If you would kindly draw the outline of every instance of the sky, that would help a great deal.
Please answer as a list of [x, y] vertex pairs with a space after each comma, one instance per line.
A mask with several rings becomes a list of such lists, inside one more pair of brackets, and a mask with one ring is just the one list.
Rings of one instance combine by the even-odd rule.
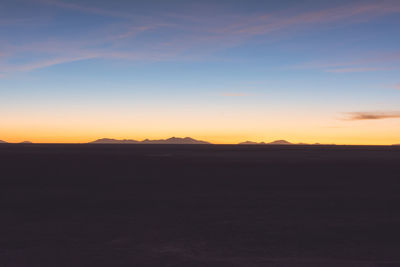
[[41, 143], [82, 143], [100, 138], [133, 139], [139, 140], [189, 136], [194, 138], [222, 144], [236, 143], [248, 140], [269, 142], [278, 139], [306, 143], [384, 145], [400, 143], [400, 0], [357, 1], [289, 0], [272, 1], [246, 0], [193, 1], [161, 0], [132, 1], [128, 0], [1, 0], [0, 5], [0, 139], [9, 142], [31, 141]]

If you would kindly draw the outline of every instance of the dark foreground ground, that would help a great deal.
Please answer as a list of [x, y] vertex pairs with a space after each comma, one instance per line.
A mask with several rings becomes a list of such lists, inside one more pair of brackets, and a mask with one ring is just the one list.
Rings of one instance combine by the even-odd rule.
[[304, 267], [357, 266], [400, 266], [400, 148], [391, 147], [293, 146], [125, 145], [0, 145], [0, 267], [73, 267], [168, 266], [175, 267], [300, 266]]

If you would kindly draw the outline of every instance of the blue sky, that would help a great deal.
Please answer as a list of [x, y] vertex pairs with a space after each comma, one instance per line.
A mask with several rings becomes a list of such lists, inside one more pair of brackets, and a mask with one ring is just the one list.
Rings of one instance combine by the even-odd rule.
[[219, 143], [228, 143], [246, 140], [267, 141], [274, 138], [284, 138], [296, 141], [360, 144], [388, 144], [400, 141], [400, 107], [400, 65], [400, 1], [395, 1], [190, 1], [115, 1], [5, 0], [0, 3], [0, 121], [0, 139], [12, 141], [27, 139], [39, 142], [83, 142], [98, 137], [137, 138], [189, 135]]

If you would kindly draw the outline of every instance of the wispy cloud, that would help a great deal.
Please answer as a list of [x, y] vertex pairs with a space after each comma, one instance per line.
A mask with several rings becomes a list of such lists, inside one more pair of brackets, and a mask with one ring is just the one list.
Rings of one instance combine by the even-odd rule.
[[13, 25], [19, 25], [28, 23], [32, 21], [31, 19], [26, 18], [22, 19], [8, 18], [0, 18], [0, 27], [8, 26]]
[[[361, 16], [362, 22], [380, 16], [396, 13], [400, 13], [400, 2], [396, 1], [381, 1], [379, 2], [366, 2], [322, 9], [294, 14], [285, 10], [278, 13], [270, 13], [245, 15], [225, 14], [214, 17], [188, 14], [189, 15], [175, 14], [164, 15], [162, 19], [166, 22], [172, 18], [181, 22], [179, 27], [184, 28], [189, 28], [197, 33], [204, 32], [218, 34], [218, 36], [209, 35], [210, 38], [218, 38], [230, 35], [240, 36], [241, 35], [262, 35], [292, 27], [297, 28], [302, 25], [319, 25], [330, 22], [341, 22], [349, 19], [359, 23]], [[101, 8], [97, 6], [86, 6], [59, 0], [39, 0], [40, 3], [88, 13], [128, 19], [132, 19], [133, 15]], [[140, 17], [135, 13], [134, 18]]]
[[[18, 66], [4, 64], [0, 67], [2, 72], [29, 71], [58, 64], [89, 58], [107, 58], [131, 60], [158, 60], [181, 59], [189, 56], [202, 58], [216, 50], [241, 44], [254, 36], [263, 35], [305, 27], [319, 27], [325, 23], [345, 23], [363, 21], [387, 14], [400, 13], [400, 1], [365, 2], [318, 10], [296, 13], [287, 10], [276, 13], [252, 14], [222, 14], [212, 17], [207, 17], [199, 15], [161, 14], [156, 17], [144, 14], [134, 16], [128, 12], [110, 10], [94, 5], [85, 5], [59, 0], [38, 0], [39, 3], [55, 7], [98, 15], [119, 18], [118, 24], [111, 24], [108, 28], [103, 26], [97, 31], [92, 29], [87, 36], [74, 36], [66, 40], [62, 38], [55, 37], [50, 40], [36, 42], [32, 41], [29, 45], [13, 46], [3, 57], [11, 59], [22, 51], [31, 53], [41, 59], [36, 62], [27, 64], [22, 63]], [[325, 71], [341, 73], [348, 72], [375, 71], [381, 68], [374, 66], [368, 66], [355, 62], [345, 63], [323, 67]], [[138, 36], [147, 32], [148, 41], [138, 40]], [[393, 60], [393, 57], [376, 59], [373, 60]], [[148, 37], [152, 34], [158, 38]]]
[[320, 70], [325, 72], [336, 73], [344, 73], [367, 72], [382, 71], [393, 70], [399, 68], [400, 56], [400, 51], [395, 52], [387, 53], [381, 52], [380, 54], [374, 53], [369, 53], [363, 54], [362, 57], [354, 58], [346, 61], [316, 62], [310, 62], [303, 64], [292, 67], [295, 69], [311, 69]]
[[377, 64], [381, 65], [384, 63], [392, 63], [400, 61], [400, 51], [396, 51], [394, 52], [384, 52], [386, 53], [379, 52], [369, 53], [365, 53], [360, 56], [346, 60], [333, 60], [329, 62], [325, 62], [321, 61], [304, 63], [300, 65], [294, 66], [294, 68], [299, 69], [320, 69], [327, 70], [331, 69], [348, 68], [362, 68], [359, 66], [377, 65]]
[[[214, 26], [206, 29], [222, 35], [262, 35], [277, 31], [293, 28], [297, 30], [299, 26], [320, 26], [325, 23], [338, 22], [344, 23], [366, 21], [381, 16], [389, 14], [400, 13], [400, 2], [396, 1], [381, 1], [379, 2], [366, 2], [354, 4], [350, 4], [342, 6], [317, 10], [294, 14], [288, 14], [289, 12], [282, 11], [278, 13], [268, 13], [249, 16], [222, 16], [221, 21], [214, 21]], [[195, 22], [203, 24], [207, 26], [206, 20], [202, 21], [196, 18]]]
[[337, 73], [349, 73], [364, 72], [381, 71], [385, 70], [389, 70], [390, 68], [369, 67], [361, 67], [359, 68], [344, 68], [330, 69], [326, 70], [326, 72]]
[[96, 7], [97, 6], [87, 6], [56, 0], [38, 0], [40, 3], [54, 6], [65, 9], [75, 10], [80, 12], [84, 12], [94, 14], [112, 17], [123, 18], [130, 18], [131, 16], [127, 14], [113, 11]]
[[51, 66], [57, 65], [70, 62], [79, 61], [89, 59], [96, 58], [96, 55], [86, 55], [88, 56], [72, 57], [58, 58], [36, 62], [32, 64], [27, 64], [16, 68], [17, 71], [29, 71], [37, 69], [44, 68]]
[[346, 113], [347, 118], [346, 116], [345, 120], [350, 120], [354, 121], [359, 120], [376, 120], [385, 119], [396, 118], [400, 118], [400, 111], [396, 111], [394, 112], [350, 112]]
[[126, 31], [120, 34], [114, 36], [114, 39], [118, 40], [119, 39], [123, 39], [132, 37], [137, 35], [138, 34], [145, 32], [152, 29], [155, 29], [159, 26], [157, 25], [153, 25], [135, 26], [136, 25], [129, 27], [130, 28]]
[[98, 57], [98, 55], [89, 55], [77, 57], [62, 57], [45, 60], [37, 61], [33, 63], [24, 64], [20, 65], [15, 65], [1, 66], [0, 64], [0, 77], [6, 77], [8, 73], [21, 72], [28, 72], [34, 70], [48, 67], [61, 64], [66, 63], [84, 60], [91, 59]]

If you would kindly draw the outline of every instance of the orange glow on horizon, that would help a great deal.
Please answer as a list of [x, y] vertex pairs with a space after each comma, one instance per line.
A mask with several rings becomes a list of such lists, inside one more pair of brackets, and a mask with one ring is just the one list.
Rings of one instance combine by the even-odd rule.
[[171, 137], [189, 137], [217, 144], [235, 144], [246, 141], [263, 142], [271, 142], [275, 140], [286, 140], [292, 143], [308, 143], [362, 145], [390, 145], [400, 143], [398, 119], [366, 120], [352, 121], [336, 118], [334, 114], [322, 113], [317, 114], [309, 112], [297, 113], [295, 117], [287, 111], [279, 113], [279, 116], [272, 116], [268, 113], [257, 110], [242, 112], [234, 110], [228, 113], [190, 111], [185, 113], [168, 109], [168, 112], [154, 111], [143, 116], [135, 115], [142, 113], [128, 112], [121, 113], [118, 109], [113, 113], [99, 113], [93, 114], [81, 112], [73, 113], [44, 113], [38, 114], [32, 113], [17, 114], [0, 118], [0, 139], [9, 142], [15, 142], [30, 141], [36, 143], [85, 143], [102, 138], [125, 139], [132, 139], [140, 141], [146, 139], [165, 139]]
[[251, 134], [247, 135], [243, 134], [236, 135], [228, 134], [212, 134], [208, 135], [200, 134], [156, 134], [150, 134], [146, 136], [141, 135], [121, 134], [105, 134], [83, 133], [66, 133], [62, 131], [56, 131], [51, 134], [38, 131], [31, 131], [28, 135], [26, 131], [9, 133], [2, 131], [0, 137], [1, 140], [11, 143], [17, 143], [25, 141], [30, 141], [34, 143], [87, 143], [101, 138], [122, 139], [130, 139], [140, 141], [147, 139], [155, 140], [162, 139], [166, 139], [172, 137], [190, 137], [195, 139], [209, 142], [213, 144], [235, 144], [246, 141], [261, 142], [271, 142], [277, 140], [286, 140], [292, 143], [303, 143], [312, 144], [316, 143], [325, 144], [350, 145], [391, 145], [400, 143], [399, 137], [394, 134], [382, 137], [373, 135], [362, 135], [356, 132], [350, 135], [346, 135], [323, 134], [312, 136], [308, 136], [301, 134], [296, 135], [270, 134], [272, 135]]

